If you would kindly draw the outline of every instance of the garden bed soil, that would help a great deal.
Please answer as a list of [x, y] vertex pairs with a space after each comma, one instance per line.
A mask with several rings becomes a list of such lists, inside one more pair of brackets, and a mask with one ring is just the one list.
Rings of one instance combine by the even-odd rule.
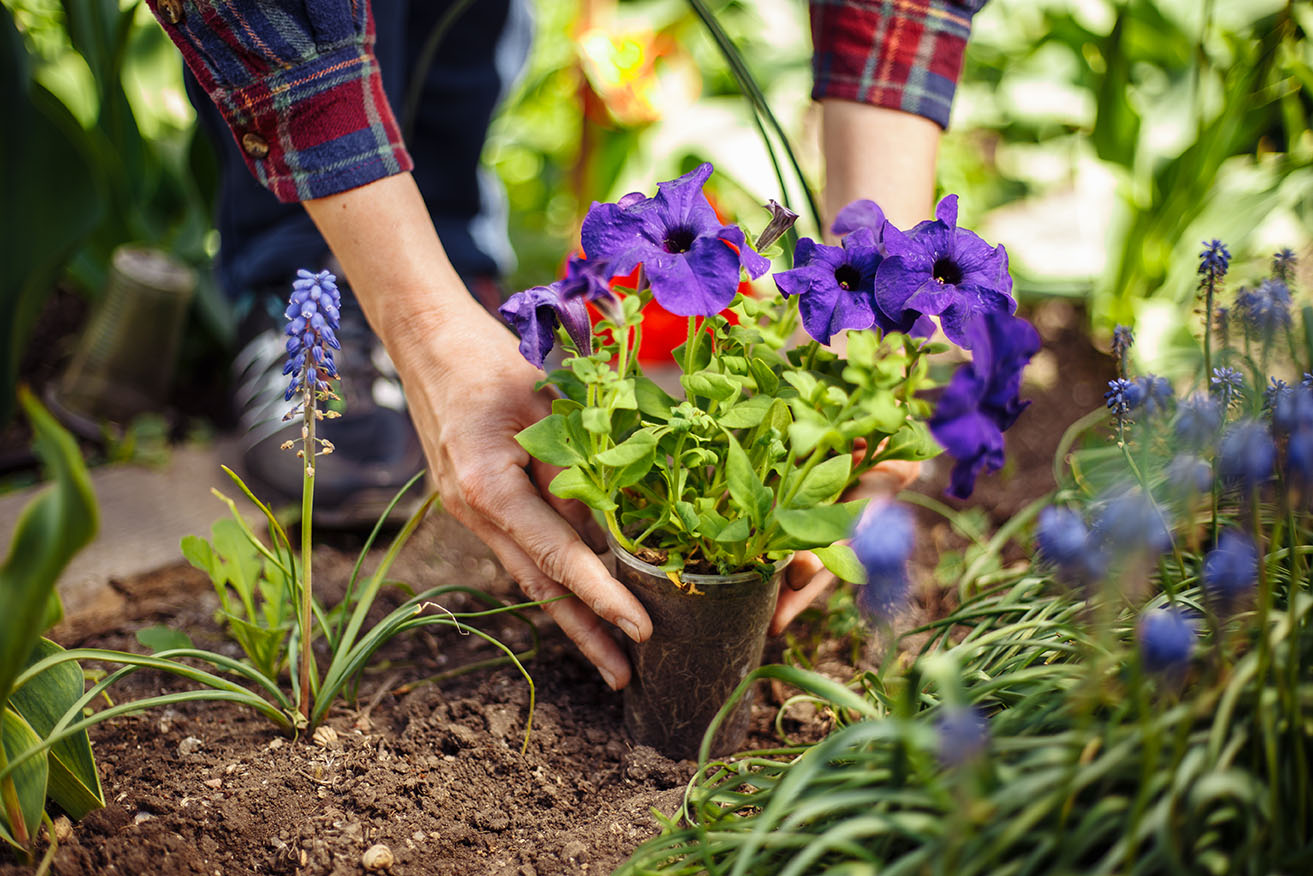
[[[362, 872], [362, 854], [376, 843], [386, 844], [395, 859], [391, 873], [527, 876], [611, 871], [660, 827], [651, 810], [669, 815], [677, 809], [694, 766], [630, 744], [622, 729], [621, 700], [540, 613], [532, 618], [542, 635], [538, 656], [527, 664], [537, 686], [532, 733], [522, 754], [531, 690], [517, 670], [504, 666], [419, 682], [496, 655], [487, 645], [444, 626], [429, 627], [384, 648], [364, 680], [355, 706], [337, 706], [327, 718], [332, 738], [290, 740], [256, 715], [221, 704], [198, 703], [140, 714], [95, 727], [91, 734], [108, 805], [79, 822], [58, 849], [53, 872], [62, 876], [81, 874], [342, 874]], [[1036, 402], [1009, 435], [1010, 469], [980, 481], [978, 501], [997, 523], [1052, 488], [1051, 456], [1065, 427], [1098, 404], [1112, 365], [1079, 334], [1080, 319], [1069, 309], [1036, 320], [1044, 331], [1050, 379], [1026, 391]], [[205, 576], [183, 564], [117, 583], [93, 605], [78, 606], [54, 634], [66, 646], [92, 645], [141, 651], [132, 633], [161, 622], [186, 630], [200, 646], [237, 654], [213, 620], [217, 602]], [[513, 585], [475, 538], [449, 518], [436, 514], [420, 530], [392, 572], [417, 589], [457, 583], [518, 601]], [[897, 626], [908, 628], [950, 610], [956, 598], [929, 575], [944, 552], [963, 550], [965, 543], [940, 516], [919, 508], [922, 532], [915, 561], [916, 598]], [[844, 680], [881, 650], [869, 646], [864, 653], [812, 611], [793, 635], [769, 643], [766, 660], [777, 660], [786, 646], [802, 652], [813, 668]], [[758, 690], [749, 745], [774, 746], [774, 714], [789, 692], [776, 683]], [[344, 588], [357, 546], [341, 543], [317, 550], [316, 583]], [[794, 705], [781, 725], [794, 741], [819, 739], [829, 728], [824, 717]], [[141, 672], [118, 686], [116, 702], [181, 688], [169, 678]], [[518, 650], [532, 645], [525, 624], [505, 617], [482, 627]], [[947, 465], [940, 465], [916, 489], [938, 497], [947, 481]], [[31, 871], [0, 853], [0, 876], [17, 876]], [[450, 610], [473, 607], [467, 596], [442, 600]]]

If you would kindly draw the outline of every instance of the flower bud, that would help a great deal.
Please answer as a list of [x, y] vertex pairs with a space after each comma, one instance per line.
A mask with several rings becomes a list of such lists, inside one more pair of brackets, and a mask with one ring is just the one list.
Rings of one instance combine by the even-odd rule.
[[792, 228], [798, 218], [798, 214], [783, 206], [771, 199], [765, 207], [771, 214], [771, 220], [756, 241], [755, 248], [760, 252], [771, 246]]

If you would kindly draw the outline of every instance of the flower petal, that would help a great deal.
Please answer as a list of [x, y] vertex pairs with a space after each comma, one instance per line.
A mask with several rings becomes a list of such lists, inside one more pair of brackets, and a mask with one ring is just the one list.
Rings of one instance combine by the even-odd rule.
[[737, 291], [739, 279], [739, 258], [729, 246], [718, 238], [703, 236], [695, 239], [689, 251], [684, 253], [660, 253], [644, 262], [650, 284], [657, 301], [671, 313], [682, 316], [709, 316], [719, 312], [729, 305]]
[[834, 234], [845, 235], [860, 228], [867, 228], [874, 234], [876, 241], [880, 240], [886, 220], [882, 210], [873, 200], [861, 199], [852, 202], [840, 210], [836, 216], [831, 229]]
[[738, 248], [739, 262], [753, 280], [760, 277], [770, 269], [770, 261], [757, 253], [746, 241], [744, 233], [740, 227], [735, 225], [721, 227], [718, 236], [723, 240], [733, 244]]

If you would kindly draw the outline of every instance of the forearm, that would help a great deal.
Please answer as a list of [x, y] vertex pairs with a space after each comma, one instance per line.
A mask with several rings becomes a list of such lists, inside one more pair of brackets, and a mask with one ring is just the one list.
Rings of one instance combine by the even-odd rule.
[[841, 99], [824, 99], [820, 101], [822, 113], [822, 145], [826, 168], [824, 199], [827, 224], [843, 206], [858, 198], [869, 198], [881, 206], [887, 219], [900, 228], [908, 228], [921, 220], [931, 218], [935, 180], [935, 168], [941, 129], [934, 121], [920, 115]]

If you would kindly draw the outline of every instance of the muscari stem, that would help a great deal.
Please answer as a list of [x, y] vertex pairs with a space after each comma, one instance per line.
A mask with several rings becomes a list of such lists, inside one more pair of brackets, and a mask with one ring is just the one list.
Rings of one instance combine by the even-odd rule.
[[311, 355], [307, 352], [304, 369], [304, 385], [302, 449], [304, 471], [301, 522], [302, 581], [299, 620], [301, 642], [299, 676], [299, 710], [308, 722], [311, 713], [310, 666], [312, 658], [312, 515], [315, 471], [316, 389], [318, 373]]

